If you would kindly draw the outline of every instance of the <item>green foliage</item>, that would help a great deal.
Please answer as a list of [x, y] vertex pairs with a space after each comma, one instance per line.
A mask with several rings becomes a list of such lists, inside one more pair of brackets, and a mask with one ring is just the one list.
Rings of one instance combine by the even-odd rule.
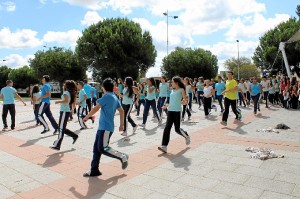
[[163, 74], [169, 78], [177, 75], [183, 77], [188, 77], [193, 78], [201, 76], [205, 78], [212, 78], [216, 76], [218, 71], [218, 61], [216, 56], [209, 51], [198, 48], [199, 49], [183, 48], [177, 47], [176, 49], [163, 59], [163, 63], [161, 69]]
[[71, 50], [62, 48], [51, 48], [46, 51], [37, 51], [35, 54], [35, 58], [30, 60], [30, 65], [33, 70], [35, 75], [40, 79], [41, 79], [43, 75], [50, 75], [50, 79], [61, 83], [66, 80], [70, 79], [75, 80], [83, 80], [86, 76], [86, 68], [78, 64], [77, 57]]
[[[273, 74], [283, 68], [282, 64], [282, 54], [280, 53], [275, 63], [273, 68], [270, 68], [275, 60], [278, 50], [280, 42], [285, 42], [289, 40], [300, 28], [300, 20], [296, 20], [296, 18], [290, 18], [288, 21], [281, 23], [273, 29], [270, 30], [263, 35], [260, 39], [260, 44], [256, 49], [254, 53], [253, 59], [255, 64], [260, 68], [270, 70]], [[296, 66], [300, 61], [300, 43], [297, 42], [286, 44], [286, 54], [288, 59], [289, 65], [293, 65]]]
[[239, 60], [236, 58], [233, 57], [231, 58], [227, 60], [226, 60], [224, 64], [226, 68], [230, 71], [233, 71], [238, 68], [238, 62], [240, 66], [240, 67], [244, 65], [250, 65], [251, 63], [251, 59], [250, 59], [246, 57], [240, 57]]
[[93, 73], [93, 77], [98, 80], [102, 79], [109, 76], [113, 78], [123, 78], [127, 76], [130, 76], [136, 79], [140, 72], [145, 73], [149, 67], [153, 67], [155, 63], [156, 53], [155, 47], [153, 44], [151, 35], [148, 31], [142, 32], [140, 25], [127, 19], [115, 18], [102, 20], [97, 24], [92, 25], [83, 31], [82, 37], [78, 39], [77, 43], [76, 52], [78, 56], [79, 63], [84, 66], [89, 68]]
[[14, 82], [14, 87], [19, 88], [26, 88], [30, 86], [30, 84], [35, 84], [39, 82], [35, 75], [33, 70], [27, 66], [23, 66], [23, 67], [15, 69], [11, 69], [8, 75], [8, 78]]
[[7, 80], [9, 79], [8, 74], [10, 73], [11, 69], [6, 66], [0, 66], [0, 88], [5, 87], [6, 85], [6, 80]]
[[300, 5], [297, 5], [296, 9], [296, 13], [300, 20]]

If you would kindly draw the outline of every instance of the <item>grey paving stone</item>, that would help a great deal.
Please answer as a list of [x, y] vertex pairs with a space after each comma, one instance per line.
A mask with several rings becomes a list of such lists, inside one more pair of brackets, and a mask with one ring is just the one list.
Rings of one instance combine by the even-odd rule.
[[118, 197], [122, 198], [135, 199], [135, 198], [138, 199], [143, 198], [153, 193], [153, 191], [150, 191], [150, 190], [143, 187], [134, 185], [127, 182], [124, 182], [124, 183], [117, 185], [107, 190], [106, 192]]
[[2, 185], [0, 185], [0, 199], [5, 199], [15, 195], [15, 193]]
[[129, 183], [139, 186], [141, 186], [146, 183], [150, 181], [155, 179], [155, 177], [143, 174], [142, 174], [140, 175], [139, 175], [127, 181]]
[[295, 197], [288, 195], [278, 193], [269, 191], [265, 191], [261, 197], [259, 198], [262, 199], [300, 199], [297, 197]]
[[185, 190], [177, 196], [177, 198], [188, 199], [200, 199], [198, 198], [205, 199], [229, 199], [230, 197], [224, 194], [221, 194], [205, 190], [193, 188], [188, 188], [190, 189]]
[[155, 168], [150, 170], [144, 173], [145, 175], [154, 176], [152, 177], [163, 179], [169, 181], [174, 181], [180, 177], [184, 175], [185, 175], [185, 173], [173, 171], [173, 170], [164, 169], [162, 168], [157, 167]]
[[275, 177], [275, 180], [291, 183], [297, 184], [300, 185], [300, 174], [297, 174], [285, 172], [278, 172]]
[[19, 186], [11, 188], [12, 191], [16, 193], [20, 193], [32, 190], [41, 186], [42, 186], [42, 184], [38, 182], [34, 181], [30, 182], [26, 184], [23, 184]]
[[250, 176], [242, 174], [226, 171], [216, 170], [212, 170], [214, 171], [209, 172], [205, 177], [219, 180], [229, 182], [240, 184], [242, 184], [247, 181], [250, 177]]
[[212, 191], [234, 197], [238, 198], [247, 199], [257, 199], [262, 195], [263, 191], [262, 189], [254, 188], [246, 186], [231, 183], [225, 182], [219, 183], [216, 187], [212, 188]]
[[291, 194], [295, 187], [295, 184], [273, 180], [269, 179], [256, 177], [252, 176], [244, 185], [258, 188], [275, 192], [280, 193], [287, 194]]
[[118, 197], [108, 193], [100, 193], [96, 195], [89, 198], [90, 199], [101, 199], [99, 198], [104, 199], [123, 199], [120, 197]]
[[189, 186], [191, 186], [197, 188], [206, 189], [210, 189], [220, 183], [220, 181], [218, 180], [202, 177], [191, 175], [184, 175], [176, 180], [175, 183], [183, 184]]
[[260, 168], [270, 170], [277, 172], [284, 171], [290, 173], [300, 174], [300, 171], [299, 166], [295, 165], [288, 164], [276, 162], [272, 162], [264, 161], [262, 165], [261, 164]]
[[298, 185], [300, 184], [296, 185], [293, 191], [292, 195], [300, 198], [300, 185]]
[[[255, 167], [260, 167], [263, 163], [263, 161], [262, 160], [250, 158], [250, 153], [248, 158], [238, 157], [233, 157], [228, 160], [229, 163], [233, 163], [237, 164], [250, 166]], [[245, 153], [247, 153], [246, 151]]]
[[149, 195], [144, 198], [145, 199], [174, 199], [174, 197], [160, 193], [153, 193]]
[[200, 166], [207, 167], [214, 169], [228, 171], [232, 171], [236, 169], [239, 165], [237, 164], [226, 162], [220, 162], [211, 160], [207, 160], [205, 161], [201, 164], [200, 165]]
[[247, 175], [260, 177], [265, 178], [273, 179], [277, 173], [273, 171], [268, 170], [255, 167], [247, 166], [242, 166], [244, 165], [240, 166], [235, 170], [234, 171], [234, 172], [243, 174]]

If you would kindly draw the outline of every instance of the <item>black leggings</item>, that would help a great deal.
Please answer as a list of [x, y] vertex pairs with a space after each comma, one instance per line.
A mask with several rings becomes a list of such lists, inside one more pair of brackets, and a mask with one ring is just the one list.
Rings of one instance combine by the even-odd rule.
[[180, 135], [184, 137], [185, 138], [189, 136], [187, 133], [187, 132], [180, 128], [180, 112], [168, 111], [166, 125], [164, 130], [162, 142], [162, 146], [167, 146], [169, 144], [170, 136], [170, 132], [173, 125], [174, 123], [175, 128], [175, 132]]
[[224, 102], [225, 110], [222, 117], [222, 121], [226, 121], [226, 123], [228, 118], [229, 112], [229, 106], [230, 108], [230, 105], [232, 110], [236, 116], [237, 119], [238, 117], [239, 112], [237, 110], [236, 102], [235, 98], [234, 100], [231, 100], [226, 97], [225, 96]]
[[212, 97], [204, 97], [203, 99], [204, 105], [204, 109], [205, 115], [208, 115], [209, 113], [209, 109], [211, 109], [212, 101]]
[[186, 111], [187, 113], [189, 118], [191, 115], [191, 113], [188, 105], [183, 105], [182, 118], [183, 120], [185, 116]]
[[127, 130], [128, 122], [133, 126], [131, 127], [135, 127], [137, 126], [131, 117], [130, 114], [133, 107], [133, 104], [122, 104], [122, 108], [124, 109], [124, 131], [126, 131]]

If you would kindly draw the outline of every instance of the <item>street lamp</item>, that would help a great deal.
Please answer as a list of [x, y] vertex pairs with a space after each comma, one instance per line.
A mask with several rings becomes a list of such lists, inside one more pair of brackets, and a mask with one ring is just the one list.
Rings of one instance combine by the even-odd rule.
[[170, 16], [168, 12], [168, 9], [167, 12], [163, 13], [163, 16], [164, 14], [167, 18], [167, 58], [169, 53], [168, 50], [169, 52], [168, 48], [169, 46], [168, 31], [168, 26], [169, 24], [168, 23], [169, 19], [168, 21], [169, 17], [175, 19], [179, 18], [177, 17], [179, 16]]
[[3, 59], [1, 61], [0, 59], [1, 62], [5, 62], [7, 60]]
[[237, 44], [238, 52], [238, 81], [240, 78], [240, 66], [239, 53], [239, 40], [236, 40]]

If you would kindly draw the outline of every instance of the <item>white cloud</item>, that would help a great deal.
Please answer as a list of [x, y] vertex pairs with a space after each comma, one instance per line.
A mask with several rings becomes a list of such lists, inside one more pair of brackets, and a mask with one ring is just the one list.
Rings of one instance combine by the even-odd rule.
[[88, 11], [85, 15], [83, 20], [81, 20], [81, 24], [84, 25], [88, 26], [94, 24], [98, 23], [98, 22], [103, 20], [102, 16], [101, 18], [100, 15], [95, 11]]
[[38, 46], [42, 44], [40, 40], [37, 37], [36, 39], [37, 33], [37, 32], [30, 29], [24, 29], [18, 30], [15, 32], [11, 32], [11, 30], [9, 28], [5, 27], [0, 30], [0, 49], [3, 48], [19, 49], [24, 48], [32, 48]]
[[14, 2], [10, 1], [8, 1], [0, 3], [0, 8], [2, 8], [2, 7], [8, 12], [14, 12], [16, 9], [16, 4]]
[[20, 56], [22, 55], [16, 54], [11, 54], [3, 58], [6, 60], [6, 61], [1, 64], [4, 65], [5, 65], [11, 68], [17, 68], [21, 67], [25, 65], [29, 65], [29, 63], [28, 62], [30, 58], [34, 58], [34, 55]]
[[43, 37], [43, 41], [47, 43], [51, 43], [64, 44], [70, 45], [72, 47], [76, 46], [76, 42], [78, 39], [82, 34], [82, 32], [78, 30], [73, 29], [66, 32], [62, 32], [48, 31]]
[[[232, 41], [238, 39], [249, 39], [253, 38], [257, 39], [263, 34], [270, 29], [273, 28], [280, 23], [286, 21], [290, 18], [290, 16], [286, 14], [276, 14], [274, 18], [266, 18], [261, 14], [256, 13], [254, 16], [248, 17], [244, 20], [240, 18], [235, 19], [233, 22], [231, 27], [226, 34], [227, 38], [228, 41]], [[250, 25], [245, 25], [248, 24]]]

